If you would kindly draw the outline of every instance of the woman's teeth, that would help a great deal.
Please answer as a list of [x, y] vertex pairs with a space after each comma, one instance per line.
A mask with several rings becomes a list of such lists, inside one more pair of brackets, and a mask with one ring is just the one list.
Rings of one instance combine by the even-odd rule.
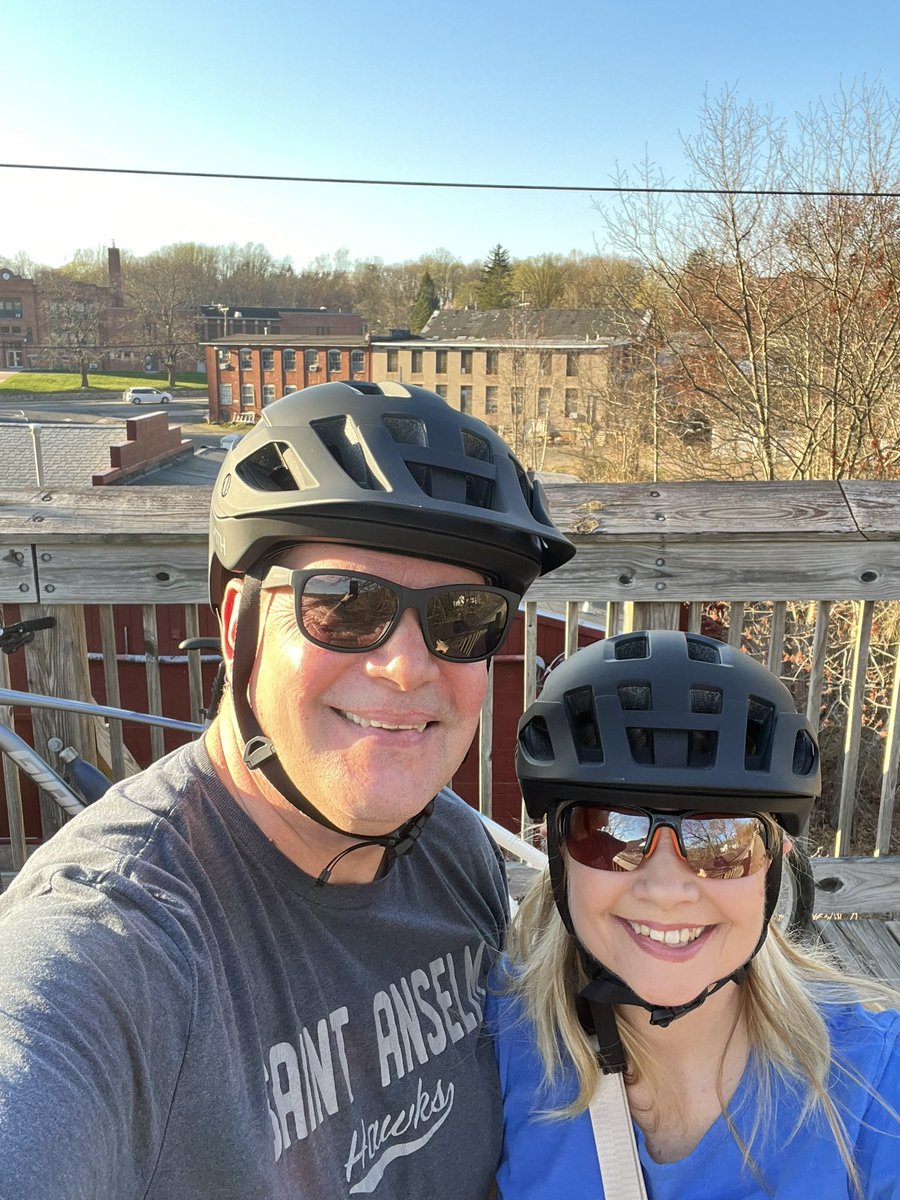
[[647, 937], [654, 941], [673, 946], [686, 944], [695, 940], [703, 933], [705, 927], [688, 927], [680, 929], [659, 930], [651, 928], [645, 925], [629, 921], [631, 928], [640, 936]]

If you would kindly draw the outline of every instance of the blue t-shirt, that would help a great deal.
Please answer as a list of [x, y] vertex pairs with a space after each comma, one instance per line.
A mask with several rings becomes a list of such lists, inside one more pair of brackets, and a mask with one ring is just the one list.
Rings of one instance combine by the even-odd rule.
[[[824, 1120], [809, 1121], [790, 1139], [802, 1105], [802, 1089], [790, 1081], [775, 1081], [771, 1123], [759, 1133], [751, 1148], [758, 1178], [744, 1164], [741, 1151], [722, 1116], [717, 1119], [691, 1153], [675, 1163], [657, 1163], [650, 1157], [642, 1132], [634, 1127], [649, 1200], [843, 1200], [856, 1197], [834, 1140]], [[573, 1072], [551, 1094], [542, 1086], [543, 1070], [530, 1023], [522, 1017], [521, 1003], [510, 997], [493, 995], [488, 1004], [488, 1021], [494, 1033], [504, 1102], [504, 1145], [497, 1180], [501, 1200], [601, 1200], [603, 1192], [589, 1113], [563, 1120], [542, 1119], [537, 1113], [569, 1102], [578, 1091]], [[869, 1091], [840, 1070], [833, 1071], [832, 1093], [846, 1126], [852, 1155], [858, 1167], [865, 1200], [900, 1200], [900, 1121]], [[868, 1084], [896, 1112], [900, 1112], [900, 1012], [874, 1014], [856, 1006], [825, 1009], [835, 1057]], [[731, 1116], [744, 1139], [749, 1137], [755, 1110], [754, 1071], [748, 1068], [730, 1104]]]

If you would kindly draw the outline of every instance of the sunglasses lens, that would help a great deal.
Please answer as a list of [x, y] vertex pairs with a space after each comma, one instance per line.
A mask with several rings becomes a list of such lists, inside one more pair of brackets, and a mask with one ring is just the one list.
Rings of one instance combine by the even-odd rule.
[[298, 619], [305, 634], [313, 641], [323, 645], [346, 649], [363, 649], [374, 645], [389, 627], [397, 614], [398, 604], [396, 595], [379, 581], [362, 576], [324, 573], [315, 575], [306, 580], [298, 604]]
[[471, 661], [486, 657], [494, 652], [502, 641], [508, 622], [509, 606], [505, 597], [489, 590], [476, 588], [448, 588], [437, 593], [429, 599], [427, 607], [428, 638], [434, 654], [453, 660]]
[[701, 816], [684, 818], [681, 823], [681, 836], [687, 863], [698, 876], [713, 879], [736, 879], [755, 874], [768, 864], [768, 852], [765, 825], [756, 817], [719, 814], [705, 814]]
[[[754, 874], [767, 866], [769, 861], [769, 841], [765, 824], [759, 817], [722, 814], [703, 814], [680, 818], [674, 814], [668, 819], [679, 830], [686, 863], [699, 877], [720, 880], [740, 878]], [[596, 869], [610, 871], [629, 871], [641, 866], [651, 826], [651, 814], [633, 810], [576, 805], [566, 811], [563, 828], [564, 844], [569, 855], [580, 864]], [[657, 832], [649, 853], [653, 854], [658, 836]]]
[[609, 871], [630, 871], [639, 867], [643, 859], [643, 850], [650, 827], [650, 817], [638, 812], [589, 806], [574, 806], [566, 815], [564, 841], [567, 852], [578, 862], [591, 868]]

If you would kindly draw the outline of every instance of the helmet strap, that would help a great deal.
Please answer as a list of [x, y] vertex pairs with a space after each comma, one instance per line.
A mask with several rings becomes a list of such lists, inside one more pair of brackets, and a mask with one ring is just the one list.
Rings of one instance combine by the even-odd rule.
[[261, 585], [261, 577], [252, 570], [244, 576], [239, 603], [231, 692], [236, 722], [243, 743], [242, 758], [249, 770], [258, 771], [281, 796], [306, 816], [332, 832], [353, 840], [354, 844], [345, 848], [332, 858], [316, 879], [316, 887], [327, 884], [334, 868], [349, 852], [377, 845], [384, 848], [384, 857], [380, 875], [384, 875], [396, 858], [409, 853], [417, 842], [434, 807], [434, 799], [430, 800], [420, 812], [393, 832], [385, 835], [363, 835], [344, 830], [328, 819], [294, 784], [280, 762], [276, 747], [260, 726], [248, 698], [258, 639]]

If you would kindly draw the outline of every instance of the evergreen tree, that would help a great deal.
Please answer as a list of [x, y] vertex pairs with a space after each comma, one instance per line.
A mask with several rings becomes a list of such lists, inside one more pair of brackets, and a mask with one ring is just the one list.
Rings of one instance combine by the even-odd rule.
[[508, 252], [498, 243], [492, 250], [482, 269], [481, 280], [477, 294], [478, 307], [482, 309], [493, 309], [511, 307], [514, 295], [512, 276], [513, 270]]
[[419, 333], [435, 311], [440, 308], [440, 302], [434, 281], [429, 271], [425, 270], [421, 277], [417, 295], [409, 317], [409, 328], [414, 333]]

